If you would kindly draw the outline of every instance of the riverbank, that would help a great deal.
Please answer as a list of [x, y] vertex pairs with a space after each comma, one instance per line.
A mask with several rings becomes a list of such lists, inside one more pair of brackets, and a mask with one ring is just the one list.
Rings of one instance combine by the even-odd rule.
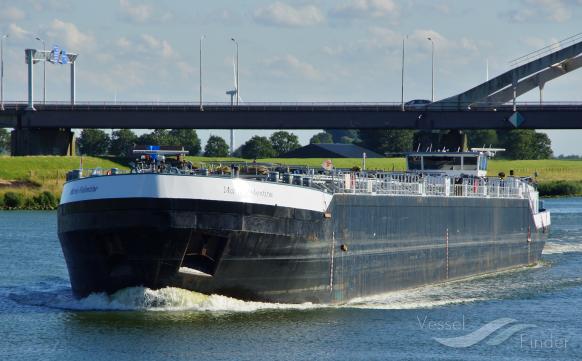
[[[18, 157], [0, 156], [0, 209], [55, 209], [68, 171], [79, 168], [81, 157], [38, 156]], [[494, 175], [502, 172], [509, 176], [511, 169], [516, 176], [530, 176], [535, 178], [539, 186], [540, 195], [548, 197], [565, 196], [582, 196], [582, 160], [491, 160], [489, 164], [489, 174]], [[109, 157], [83, 157], [83, 168], [88, 169], [95, 168], [128, 170], [128, 159]], [[393, 171], [401, 171], [405, 169], [404, 158], [374, 158], [366, 160], [366, 168], [371, 169]], [[325, 159], [316, 159], [301, 158], [297, 159], [258, 159], [257, 162], [261, 162], [308, 166], [319, 168]], [[209, 162], [222, 162], [226, 165], [234, 161], [253, 161], [236, 158], [222, 158], [188, 157], [197, 167]], [[333, 159], [334, 166], [340, 168], [362, 167], [362, 160], [355, 158]]]

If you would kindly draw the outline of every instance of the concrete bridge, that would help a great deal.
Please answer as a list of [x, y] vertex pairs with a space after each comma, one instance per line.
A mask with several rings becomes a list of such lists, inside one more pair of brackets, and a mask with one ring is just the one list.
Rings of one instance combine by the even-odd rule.
[[[110, 103], [88, 102], [73, 105], [62, 103], [35, 104], [36, 111], [26, 111], [26, 103], [5, 104], [5, 111], [0, 113], [0, 127], [41, 129], [46, 128], [95, 128], [110, 129], [127, 128], [131, 129], [180, 128], [207, 129], [318, 129], [327, 128], [342, 129], [367, 128], [388, 129], [392, 128], [433, 130], [438, 129], [509, 129], [517, 127], [531, 129], [582, 129], [582, 103], [517, 103], [514, 110], [513, 105], [481, 106], [477, 104], [456, 106], [435, 103], [429, 107], [407, 107], [402, 111], [400, 103], [247, 103], [236, 106], [225, 104], [204, 104], [204, 111], [195, 103]], [[512, 123], [511, 119], [517, 112], [521, 120], [519, 125]]]
[[[504, 129], [519, 128], [542, 129], [582, 129], [582, 103], [543, 103], [543, 86], [550, 81], [582, 67], [582, 33], [514, 60], [513, 69], [457, 95], [422, 106], [407, 106], [403, 103], [248, 103], [241, 104], [183, 103], [126, 103], [76, 102], [75, 97], [75, 62], [77, 54], [61, 54], [61, 58], [71, 65], [71, 103], [58, 103], [34, 104], [33, 99], [33, 65], [38, 62], [47, 61], [55, 55], [48, 52], [31, 49], [25, 50], [28, 73], [28, 102], [1, 103], [0, 126], [15, 128], [12, 139], [13, 154], [72, 153], [74, 144], [71, 128], [126, 128], [135, 129], [174, 128], [217, 129], [280, 129], [403, 128], [428, 130], [441, 129]], [[536, 88], [540, 89], [540, 101], [535, 103], [517, 103], [517, 97]]]
[[419, 108], [407, 108], [403, 111], [400, 103], [248, 103], [236, 106], [225, 104], [205, 104], [203, 112], [197, 103], [126, 103], [122, 104], [89, 102], [72, 105], [61, 103], [36, 104], [36, 111], [28, 111], [26, 103], [6, 103], [4, 112], [0, 112], [0, 127], [14, 128], [13, 143], [13, 155], [36, 154], [74, 154], [74, 146], [72, 128], [132, 129], [179, 128], [208, 129], [352, 129], [356, 128], [391, 129], [449, 130], [454, 129], [512, 129], [517, 127], [526, 129], [582, 129], [582, 103], [516, 103], [516, 105], [482, 106], [477, 104], [456, 106], [444, 105]]

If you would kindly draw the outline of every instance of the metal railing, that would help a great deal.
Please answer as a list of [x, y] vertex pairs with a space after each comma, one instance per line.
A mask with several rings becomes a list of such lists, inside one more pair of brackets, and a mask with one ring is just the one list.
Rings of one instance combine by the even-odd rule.
[[[241, 112], [249, 111], [262, 112], [294, 111], [301, 112], [335, 111], [356, 112], [362, 111], [371, 112], [401, 111], [401, 104], [396, 102], [247, 102], [237, 105], [231, 105], [225, 102], [210, 102], [204, 104], [204, 112], [222, 112], [226, 111]], [[78, 101], [74, 105], [67, 102], [56, 102], [52, 101], [45, 104], [39, 103], [35, 104], [36, 111], [61, 111], [65, 110], [78, 111], [174, 111], [182, 111], [187, 112], [200, 111], [199, 103], [193, 102], [119, 102], [97, 101]], [[473, 102], [464, 103], [452, 102], [444, 102], [419, 106], [415, 105], [405, 105], [405, 110], [410, 112], [441, 111], [512, 111], [512, 104], [496, 104]], [[515, 105], [522, 111], [530, 110], [535, 111], [576, 110], [582, 110], [582, 102], [576, 101], [564, 101], [560, 102], [519, 102]], [[5, 101], [4, 106], [7, 111], [24, 111], [27, 107], [26, 102], [10, 101]]]
[[525, 179], [513, 177], [502, 179], [495, 177], [453, 177], [443, 174], [429, 174], [393, 172], [355, 172], [340, 170], [325, 174], [317, 174], [313, 172], [303, 173], [286, 173], [270, 172], [266, 174], [249, 174], [227, 173], [221, 172], [218, 168], [214, 171], [207, 169], [180, 169], [169, 166], [161, 170], [155, 167], [134, 169], [130, 171], [125, 170], [96, 168], [78, 170], [67, 180], [90, 177], [111, 176], [135, 173], [151, 173], [201, 177], [215, 177], [224, 178], [241, 177], [252, 181], [280, 183], [284, 185], [314, 188], [328, 193], [409, 196], [486, 198], [504, 198], [529, 199], [532, 210], [538, 210], [538, 193], [532, 185]]
[[566, 47], [577, 43], [582, 42], [582, 33], [576, 34], [549, 45], [509, 61], [509, 65], [512, 67], [516, 67], [530, 62], [557, 51]]
[[485, 198], [516, 198], [521, 199], [532, 198], [531, 193], [535, 193], [537, 198], [537, 191], [526, 181], [520, 178], [512, 178], [502, 179], [491, 177], [487, 178], [467, 177], [454, 178], [443, 175], [432, 175], [408, 173], [379, 173], [372, 176], [354, 174], [345, 174], [335, 177], [333, 189], [335, 193], [347, 193], [360, 194], [358, 193], [410, 196], [468, 197]]

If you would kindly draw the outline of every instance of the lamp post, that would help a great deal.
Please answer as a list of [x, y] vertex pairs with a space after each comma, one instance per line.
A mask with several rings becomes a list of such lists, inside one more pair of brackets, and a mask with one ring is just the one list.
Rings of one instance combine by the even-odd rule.
[[404, 99], [404, 76], [405, 56], [405, 39], [408, 37], [403, 37], [402, 44], [402, 56], [401, 85], [401, 110], [405, 112]]
[[[43, 62], [43, 104], [46, 104], [46, 57], [45, 60]], [[34, 38], [38, 41], [42, 42], [43, 46], [43, 52], [46, 52], [46, 48], [45, 41], [39, 37]], [[44, 54], [45, 56], [47, 55], [45, 54]]]
[[236, 78], [236, 104], [238, 107], [239, 103], [239, 58], [238, 54], [239, 54], [238, 46], [238, 42], [233, 38], [231, 38], [231, 41], [233, 41], [235, 45], [236, 49], [236, 70], [235, 74]]
[[205, 37], [203, 34], [200, 38], [200, 51], [199, 55], [200, 69], [199, 68], [200, 74], [200, 80], [199, 78], [200, 84], [200, 111], [204, 111], [203, 106], [203, 94], [202, 96], [203, 91], [202, 80], [203, 82], [202, 73], [202, 49], [203, 41]]
[[0, 37], [0, 110], [5, 111], [4, 106], [3, 86], [4, 80], [4, 59], [3, 55], [4, 51], [4, 39], [8, 38], [8, 34], [5, 34]]
[[430, 37], [426, 38], [430, 41], [431, 41], [432, 53], [432, 78], [431, 85], [432, 89], [431, 94], [431, 102], [434, 102], [434, 91], [435, 93], [434, 81], [434, 42], [432, 38]]

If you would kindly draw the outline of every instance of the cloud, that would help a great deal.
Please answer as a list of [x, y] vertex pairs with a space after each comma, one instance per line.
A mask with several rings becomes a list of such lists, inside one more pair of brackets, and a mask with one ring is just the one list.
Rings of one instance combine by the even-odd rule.
[[331, 10], [330, 14], [335, 17], [347, 19], [362, 18], [379, 18], [397, 15], [399, 13], [399, 9], [396, 3], [392, 0], [350, 0], [349, 2], [342, 4]]
[[170, 20], [173, 16], [170, 12], [162, 12], [157, 9], [153, 6], [149, 4], [137, 3], [132, 3], [128, 0], [121, 0], [119, 1], [121, 13], [123, 14], [124, 18], [130, 21], [138, 23], [155, 22], [161, 21], [162, 22]]
[[151, 63], [153, 58], [159, 59], [170, 60], [161, 62], [158, 60], [152, 61], [161, 64], [167, 64], [168, 67], [176, 66], [183, 77], [189, 77], [194, 75], [194, 69], [180, 53], [174, 49], [169, 41], [161, 39], [149, 34], [141, 34], [139, 37], [129, 38], [123, 36], [115, 40], [115, 45], [118, 49], [121, 57], [134, 58], [136, 53], [141, 54], [142, 58], [146, 58]]
[[444, 15], [450, 15], [451, 13], [451, 9], [449, 5], [443, 2], [438, 2], [436, 3], [431, 3], [430, 6], [431, 7], [435, 10]]
[[188, 76], [192, 76], [194, 73], [195, 69], [191, 65], [184, 61], [178, 61], [176, 64], [176, 65], [183, 75]]
[[144, 43], [147, 47], [149, 51], [157, 51], [165, 58], [171, 58], [177, 56], [173, 48], [167, 40], [162, 40], [158, 39], [151, 35], [147, 34], [143, 34], [141, 37]]
[[560, 39], [554, 37], [550, 38], [546, 38], [529, 36], [523, 39], [523, 43], [527, 45], [532, 49], [540, 49], [548, 47], [553, 51], [556, 51], [560, 49], [560, 45], [559, 43]]
[[17, 39], [24, 39], [28, 37], [30, 37], [30, 32], [17, 25], [13, 23], [11, 23], [8, 28], [8, 33], [10, 37]]
[[73, 23], [63, 21], [58, 19], [54, 19], [49, 26], [47, 33], [48, 37], [54, 39], [64, 39], [64, 44], [72, 51], [78, 51], [84, 49], [92, 48], [95, 43], [95, 39], [92, 35], [81, 32]]
[[516, 22], [524, 22], [537, 19], [543, 19], [561, 23], [570, 20], [572, 16], [573, 7], [582, 5], [582, 1], [577, 0], [577, 4], [572, 0], [521, 0], [518, 8], [502, 14], [505, 17]]
[[132, 46], [132, 45], [131, 41], [124, 37], [120, 37], [122, 38], [118, 38], [115, 43], [118, 47], [124, 50], [130, 50]]
[[233, 9], [222, 8], [218, 9], [212, 10], [204, 16], [203, 20], [202, 20], [204, 24], [208, 24], [215, 25], [218, 23], [222, 24], [226, 26], [240, 26], [245, 20], [241, 14], [237, 11]]
[[0, 20], [9, 21], [18, 21], [23, 19], [26, 17], [26, 13], [22, 10], [18, 8], [13, 6], [11, 6], [4, 8], [0, 13]]
[[313, 5], [307, 5], [294, 7], [290, 5], [280, 2], [275, 2], [275, 3], [256, 9], [253, 17], [256, 22], [264, 25], [290, 27], [303, 27], [317, 25], [324, 22], [325, 18], [319, 8]]
[[168, 40], [157, 38], [149, 34], [143, 34], [132, 40], [122, 36], [115, 41], [115, 44], [119, 49], [127, 54], [134, 52], [138, 52], [143, 54], [147, 54], [151, 57], [157, 55], [167, 59], [178, 59], [179, 55], [172, 46]]
[[287, 55], [275, 57], [265, 60], [264, 64], [267, 70], [273, 75], [277, 77], [286, 78], [293, 77], [294, 75], [298, 75], [304, 78], [312, 80], [321, 80], [323, 77], [321, 73], [312, 65], [301, 61], [296, 57], [287, 53]]
[[403, 39], [405, 39], [407, 64], [420, 64], [425, 62], [429, 59], [432, 45], [428, 38], [434, 39], [435, 55], [439, 62], [446, 63], [450, 65], [464, 65], [476, 60], [484, 46], [482, 42], [478, 43], [474, 40], [464, 36], [451, 38], [431, 29], [417, 29], [406, 35], [387, 27], [373, 26], [368, 29], [366, 36], [356, 40], [335, 45], [328, 45], [322, 48], [323, 53], [334, 58], [334, 63], [343, 62], [347, 64], [369, 64], [370, 59], [378, 59], [391, 68], [400, 67]]
[[402, 43], [403, 35], [391, 29], [382, 27], [369, 27], [369, 33], [373, 36], [369, 40], [369, 45], [375, 45], [384, 47], [387, 46], [398, 46]]

